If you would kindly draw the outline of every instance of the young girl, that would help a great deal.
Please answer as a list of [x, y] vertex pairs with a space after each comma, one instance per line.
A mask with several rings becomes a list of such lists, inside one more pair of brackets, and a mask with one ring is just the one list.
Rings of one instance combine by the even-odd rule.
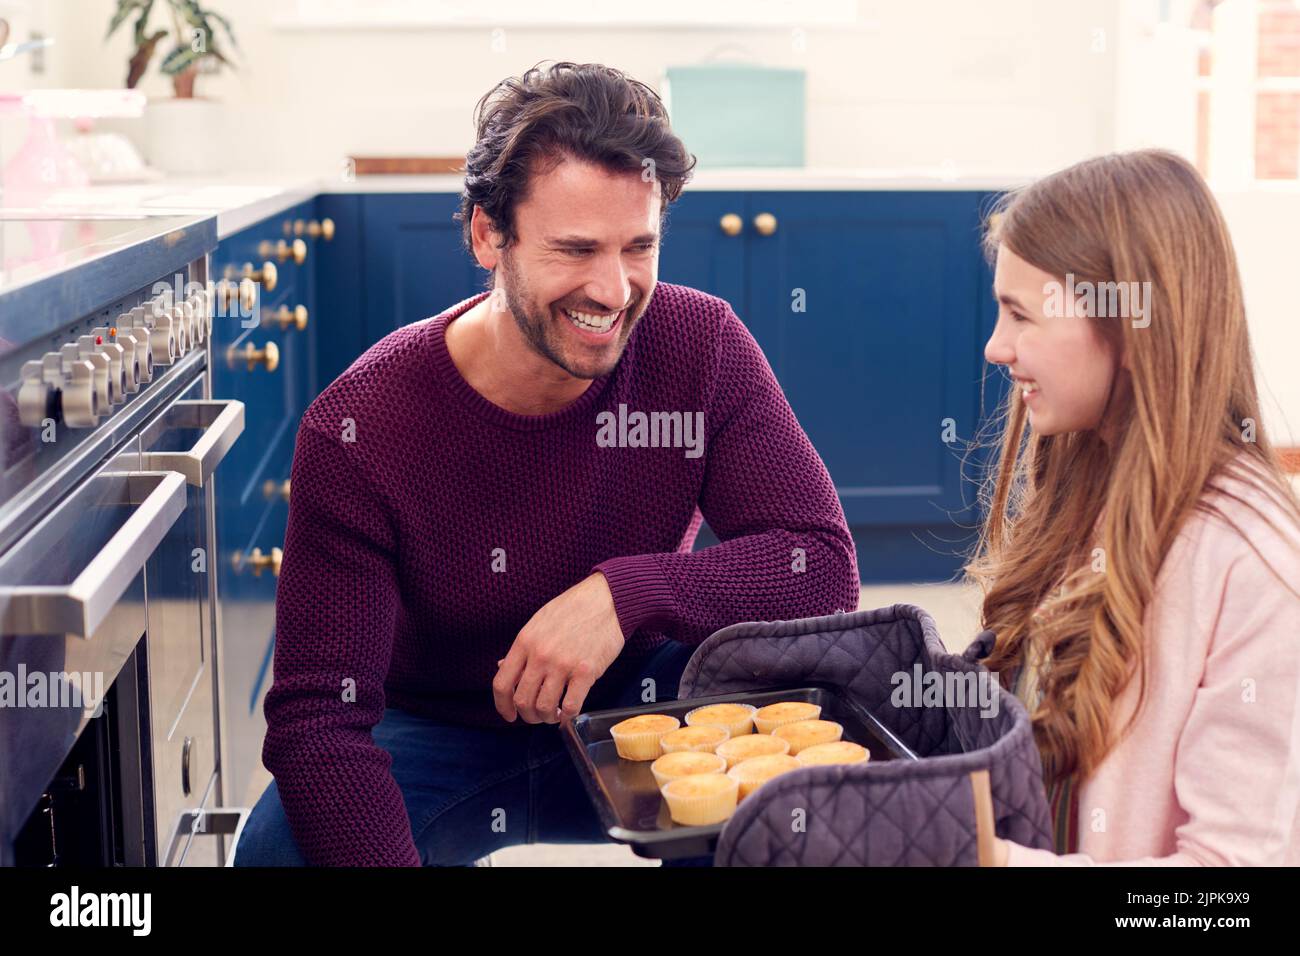
[[996, 646], [985, 662], [1030, 710], [1054, 821], [1056, 853], [998, 840], [998, 862], [1012, 864], [1300, 864], [1300, 506], [1263, 432], [1239, 276], [1227, 228], [1212, 196], [1193, 166], [1171, 153], [1150, 150], [1093, 158], [1005, 197], [985, 242], [996, 263], [997, 324], [984, 355], [1015, 379], [1005, 407], [1005, 429], [986, 495], [988, 515], [977, 554], [967, 569], [984, 591], [983, 626], [997, 632]]

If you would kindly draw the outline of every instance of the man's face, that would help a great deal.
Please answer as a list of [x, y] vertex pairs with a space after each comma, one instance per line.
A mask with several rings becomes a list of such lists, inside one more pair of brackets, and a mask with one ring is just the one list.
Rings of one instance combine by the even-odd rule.
[[644, 182], [639, 172], [617, 173], [567, 158], [550, 171], [532, 175], [528, 198], [515, 207], [517, 242], [503, 253], [498, 268], [497, 286], [525, 338], [536, 351], [576, 378], [591, 379], [613, 372], [634, 327], [648, 307], [657, 279], [661, 198], [657, 181]]

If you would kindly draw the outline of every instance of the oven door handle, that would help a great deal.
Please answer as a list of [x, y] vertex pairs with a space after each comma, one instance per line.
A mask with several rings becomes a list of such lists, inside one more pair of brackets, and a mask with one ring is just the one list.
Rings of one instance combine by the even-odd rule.
[[[103, 472], [89, 480], [110, 482], [118, 497], [113, 503], [135, 505], [134, 510], [93, 558], [76, 575], [71, 583], [56, 585], [23, 583], [0, 586], [0, 632], [7, 634], [64, 634], [86, 638], [92, 635], [137, 576], [186, 507], [185, 477], [175, 471]], [[13, 562], [18, 570], [25, 564], [24, 557], [48, 554], [54, 543], [75, 534], [84, 516], [74, 513], [79, 500], [75, 494], [48, 515], [4, 557], [4, 565]], [[30, 580], [30, 571], [22, 575]]]
[[241, 400], [180, 400], [173, 402], [151, 429], [147, 429], [142, 437], [145, 449], [150, 445], [152, 428], [171, 427], [203, 427], [203, 434], [188, 451], [167, 452], [145, 451], [141, 457], [142, 470], [155, 471], [171, 470], [181, 473], [189, 484], [203, 487], [244, 429], [244, 404]]

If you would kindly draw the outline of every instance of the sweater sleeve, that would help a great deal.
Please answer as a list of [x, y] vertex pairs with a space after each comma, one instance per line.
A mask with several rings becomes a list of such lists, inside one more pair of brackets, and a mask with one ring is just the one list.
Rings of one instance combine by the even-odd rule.
[[277, 593], [274, 680], [263, 705], [268, 726], [262, 759], [275, 778], [289, 825], [303, 855], [312, 865], [420, 865], [403, 799], [391, 772], [391, 756], [373, 742], [371, 731], [385, 713], [384, 687], [400, 599], [395, 570], [396, 534], [389, 509], [349, 456], [344, 442], [304, 422], [298, 432], [291, 472], [293, 491]]
[[697, 644], [721, 627], [740, 621], [794, 619], [856, 609], [859, 585], [855, 548], [835, 489], [825, 466], [799, 424], [759, 345], [729, 306], [721, 322], [713, 383], [705, 412], [705, 473], [698, 507], [721, 543], [693, 553], [675, 552], [614, 557], [595, 566], [607, 578], [624, 638], [640, 627], [653, 628], [682, 643]]
[[[1300, 600], [1282, 585], [1261, 558], [1238, 540], [1220, 593], [1208, 596], [1218, 607], [1199, 607], [1195, 599], [1165, 603], [1174, 625], [1164, 633], [1189, 633], [1211, 621], [1214, 628], [1202, 678], [1176, 749], [1174, 773], [1175, 798], [1187, 817], [1175, 830], [1176, 850], [1172, 855], [1113, 861], [1101, 865], [1136, 866], [1223, 865], [1283, 865], [1300, 805], [1300, 672]], [[1083, 853], [1060, 855], [1011, 843], [1007, 865], [1098, 865], [1098, 861]], [[1223, 560], [1232, 541], [1221, 533], [1200, 554], [1202, 560]], [[1297, 567], [1295, 559], [1277, 566], [1281, 574]], [[1191, 590], [1191, 581], [1173, 583]]]

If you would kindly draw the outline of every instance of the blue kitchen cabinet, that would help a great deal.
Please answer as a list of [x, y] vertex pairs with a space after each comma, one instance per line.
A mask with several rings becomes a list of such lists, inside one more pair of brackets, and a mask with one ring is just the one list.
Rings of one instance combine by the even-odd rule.
[[[766, 332], [765, 350], [792, 406], [833, 476], [850, 524], [880, 526], [948, 524], [950, 513], [964, 510], [958, 470], [960, 451], [975, 429], [977, 380], [971, 363], [980, 335], [977, 195], [941, 192], [861, 192], [851, 193], [793, 192], [752, 194], [749, 198], [750, 279], [746, 307], [756, 326]], [[764, 215], [773, 217], [770, 235], [759, 234], [751, 225]]]
[[748, 196], [743, 192], [692, 192], [687, 190], [670, 209], [661, 244], [658, 275], [660, 280], [705, 291], [727, 300], [751, 329], [758, 336], [744, 307], [746, 299], [746, 256], [745, 217]]
[[486, 275], [462, 245], [461, 224], [452, 218], [458, 207], [459, 194], [371, 194], [364, 197], [364, 244], [361, 267], [365, 290], [364, 347], [369, 346], [397, 328], [437, 314], [485, 288]]
[[371, 343], [367, 340], [365, 292], [369, 287], [363, 276], [365, 241], [363, 230], [363, 196], [354, 194], [322, 194], [317, 198], [316, 211], [320, 219], [329, 218], [335, 225], [333, 240], [319, 244], [316, 266], [316, 305], [314, 323], [316, 330], [316, 387], [310, 399], [341, 374]]
[[[856, 539], [863, 582], [945, 579], [959, 569], [975, 537], [974, 487], [967, 481], [982, 456], [967, 449], [981, 422], [982, 346], [987, 337], [990, 275], [979, 254], [980, 219], [991, 198], [981, 192], [784, 191], [740, 193], [686, 193], [673, 211], [661, 259], [660, 279], [698, 287], [729, 300], [763, 349], [797, 417], [828, 467]], [[722, 219], [731, 212], [741, 216], [741, 234], [735, 235], [735, 220]]]

